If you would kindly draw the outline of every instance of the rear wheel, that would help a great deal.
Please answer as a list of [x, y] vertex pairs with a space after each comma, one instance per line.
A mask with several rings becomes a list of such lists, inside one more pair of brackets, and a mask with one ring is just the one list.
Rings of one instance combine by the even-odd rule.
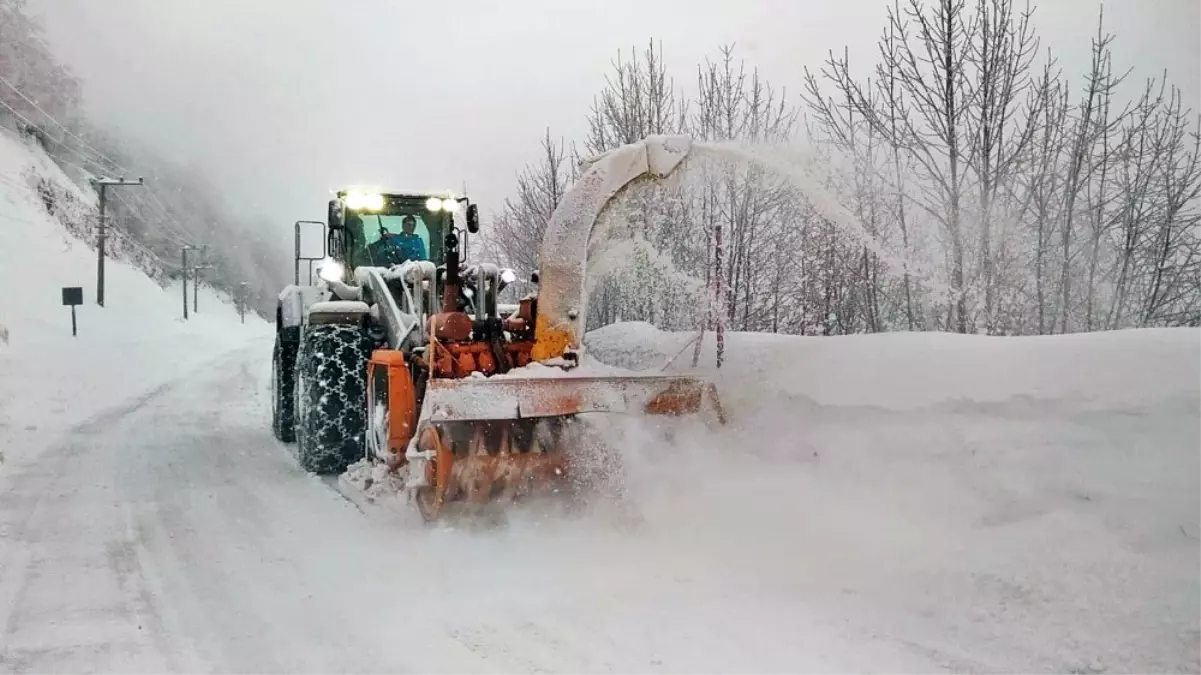
[[297, 379], [296, 383], [298, 460], [304, 470], [319, 474], [338, 474], [363, 456], [366, 428], [366, 367], [370, 351], [370, 343], [365, 333], [358, 325], [336, 324], [309, 324], [302, 332], [297, 360]]
[[288, 443], [295, 441], [295, 368], [297, 354], [299, 327], [281, 329], [277, 334], [273, 353], [272, 390], [273, 416], [272, 423], [274, 436], [281, 441]]

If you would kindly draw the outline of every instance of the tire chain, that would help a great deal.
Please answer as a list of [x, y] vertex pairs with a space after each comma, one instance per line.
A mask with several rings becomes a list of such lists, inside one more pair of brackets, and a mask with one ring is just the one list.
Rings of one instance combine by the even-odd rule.
[[364, 435], [366, 431], [366, 364], [368, 353], [368, 341], [358, 326], [338, 324], [306, 325], [297, 364], [302, 376], [299, 383], [303, 390], [297, 400], [307, 408], [299, 417], [301, 423], [297, 434], [302, 436], [299, 451], [299, 462], [306, 471], [322, 474], [339, 473], [363, 455]]

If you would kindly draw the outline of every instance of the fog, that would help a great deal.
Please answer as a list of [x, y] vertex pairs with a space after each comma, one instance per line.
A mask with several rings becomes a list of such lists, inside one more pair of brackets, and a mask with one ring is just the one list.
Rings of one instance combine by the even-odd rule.
[[[798, 92], [803, 66], [818, 67], [828, 50], [848, 47], [863, 65], [871, 64], [886, 12], [884, 0], [721, 0], [558, 2], [548, 0], [409, 2], [382, 0], [31, 0], [31, 9], [44, 18], [54, 49], [84, 81], [87, 110], [95, 121], [146, 142], [178, 162], [203, 167], [231, 204], [246, 213], [278, 220], [282, 243], [293, 219], [321, 217], [329, 191], [343, 184], [360, 182], [400, 188], [467, 190], [486, 213], [497, 208], [511, 188], [515, 171], [533, 158], [545, 128], [569, 139], [583, 134], [585, 113], [616, 51], [659, 38], [679, 85], [690, 86], [695, 63], [728, 42], [776, 84]], [[1194, 108], [1201, 108], [1201, 11], [1196, 0], [1110, 0], [1106, 5], [1107, 27], [1118, 34], [1115, 55], [1118, 67], [1134, 66], [1133, 81], [1160, 74], [1164, 67]], [[1055, 50], [1068, 74], [1084, 69], [1099, 4], [1096, 0], [1047, 0], [1035, 14], [1044, 45]]]

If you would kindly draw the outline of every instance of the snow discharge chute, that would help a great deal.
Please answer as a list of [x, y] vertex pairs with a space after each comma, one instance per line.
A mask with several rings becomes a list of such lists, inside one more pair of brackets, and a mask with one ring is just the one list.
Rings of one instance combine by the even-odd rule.
[[560, 356], [565, 350], [579, 349], [586, 315], [585, 275], [588, 246], [597, 220], [607, 204], [626, 186], [643, 177], [664, 178], [677, 168], [691, 149], [691, 138], [684, 136], [652, 136], [638, 143], [623, 146], [593, 159], [577, 183], [571, 187], [550, 218], [539, 253], [540, 260], [536, 357], [540, 360]]

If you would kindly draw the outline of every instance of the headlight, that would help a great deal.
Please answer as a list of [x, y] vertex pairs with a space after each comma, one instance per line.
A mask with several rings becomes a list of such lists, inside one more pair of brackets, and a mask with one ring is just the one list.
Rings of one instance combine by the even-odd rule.
[[453, 198], [445, 198], [432, 197], [427, 200], [426, 205], [427, 210], [433, 212], [441, 211], [450, 212], [455, 212], [458, 208], [458, 201]]
[[344, 268], [342, 264], [335, 260], [327, 258], [323, 260], [318, 270], [319, 277], [328, 282], [340, 281], [344, 273]]
[[500, 271], [500, 279], [503, 283], [508, 284], [514, 283], [517, 279], [517, 275], [515, 271], [507, 268]]
[[384, 198], [382, 194], [376, 193], [349, 193], [345, 199], [347, 207], [353, 210], [359, 210], [378, 211], [383, 209], [384, 205]]

